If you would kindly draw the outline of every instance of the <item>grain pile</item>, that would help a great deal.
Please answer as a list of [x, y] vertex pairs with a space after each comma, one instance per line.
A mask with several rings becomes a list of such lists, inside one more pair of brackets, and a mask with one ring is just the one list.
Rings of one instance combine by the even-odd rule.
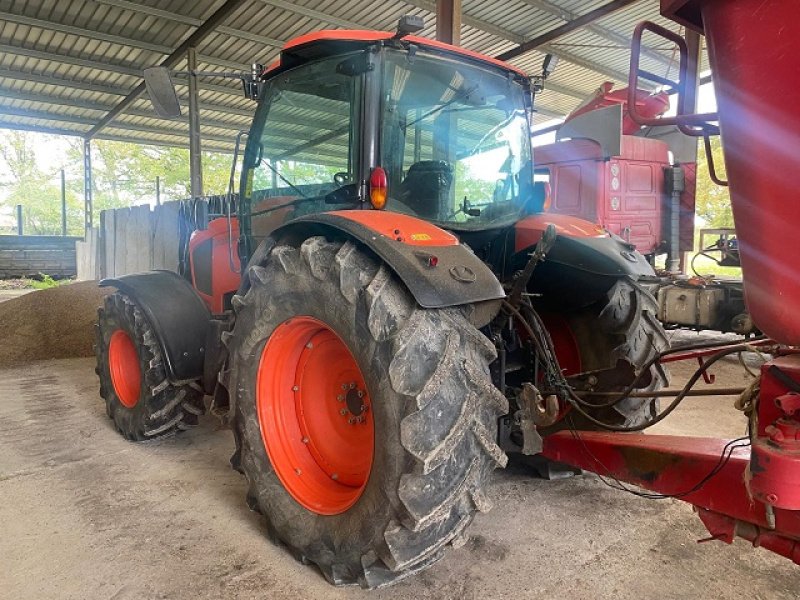
[[77, 357], [93, 355], [94, 326], [97, 316], [97, 308], [102, 304], [104, 296], [113, 290], [99, 288], [96, 280], [71, 284], [34, 292], [0, 303], [0, 367], [43, 359]]

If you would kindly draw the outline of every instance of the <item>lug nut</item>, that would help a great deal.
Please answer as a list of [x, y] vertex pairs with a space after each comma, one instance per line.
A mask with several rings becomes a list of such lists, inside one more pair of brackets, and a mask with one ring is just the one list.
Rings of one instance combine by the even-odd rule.
[[341, 388], [343, 389], [341, 390], [347, 390], [348, 388], [347, 384], [342, 384]]
[[309, 438], [305, 437], [302, 438], [302, 443], [304, 444], [308, 444], [309, 442]]
[[341, 408], [339, 412], [342, 416], [346, 415], [347, 413], [348, 412], [346, 408]]
[[354, 389], [356, 387], [355, 383], [350, 383], [350, 386], [349, 384], [350, 389]]
[[359, 390], [357, 394], [359, 398], [363, 398], [364, 394], [364, 392], [360, 390]]
[[305, 347], [309, 349], [312, 349], [313, 347], [313, 343], [309, 341], [306, 345]]
[[296, 468], [295, 471], [297, 475], [301, 475], [302, 472], [300, 468]]
[[338, 395], [337, 398], [338, 401], [340, 402], [344, 401], [345, 397], [342, 395]]
[[299, 391], [299, 386], [296, 385], [292, 387], [292, 390], [295, 392]]
[[356, 419], [354, 418], [349, 418], [348, 420], [348, 424], [354, 424], [356, 421]]

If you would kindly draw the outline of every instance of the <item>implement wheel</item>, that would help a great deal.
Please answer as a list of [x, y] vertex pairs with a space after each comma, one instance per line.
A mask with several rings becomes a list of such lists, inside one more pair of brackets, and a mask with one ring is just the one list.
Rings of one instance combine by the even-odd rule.
[[138, 441], [166, 436], [197, 424], [198, 417], [203, 411], [203, 395], [199, 384], [192, 382], [181, 385], [171, 385], [167, 379], [162, 354], [152, 327], [134, 301], [125, 294], [118, 292], [105, 298], [104, 306], [98, 310], [95, 348], [97, 360], [96, 372], [100, 379], [100, 395], [105, 399], [107, 412], [118, 430], [125, 438]]
[[249, 267], [250, 287], [245, 295], [233, 297], [237, 323], [228, 341], [232, 363], [231, 384], [237, 451], [231, 462], [249, 479], [248, 504], [266, 517], [271, 536], [286, 545], [303, 562], [316, 564], [332, 584], [358, 583], [369, 588], [389, 584], [434, 562], [447, 544], [459, 540], [476, 510], [486, 510], [490, 505], [482, 490], [487, 476], [497, 465], [505, 465], [506, 457], [495, 443], [497, 417], [507, 412], [506, 400], [490, 382], [488, 366], [495, 356], [494, 348], [457, 309], [423, 310], [389, 269], [352, 243], [332, 242], [313, 236], [299, 248], [278, 244], [261, 265]]

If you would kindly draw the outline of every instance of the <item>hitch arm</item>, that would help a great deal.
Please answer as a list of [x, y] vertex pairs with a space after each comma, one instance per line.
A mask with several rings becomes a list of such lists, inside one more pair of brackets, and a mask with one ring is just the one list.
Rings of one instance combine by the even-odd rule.
[[[626, 482], [656, 493], [677, 498], [694, 505], [701, 519], [711, 534], [711, 538], [731, 543], [734, 537], [738, 536], [787, 557], [800, 565], [800, 512], [768, 506], [751, 498], [746, 483], [749, 478], [750, 450], [745, 448], [733, 448], [727, 461], [719, 460], [729, 441], [709, 438], [582, 431], [578, 432], [562, 431], [544, 438], [542, 455], [547, 458], [596, 473], [619, 484]], [[699, 485], [719, 465], [719, 471]]]

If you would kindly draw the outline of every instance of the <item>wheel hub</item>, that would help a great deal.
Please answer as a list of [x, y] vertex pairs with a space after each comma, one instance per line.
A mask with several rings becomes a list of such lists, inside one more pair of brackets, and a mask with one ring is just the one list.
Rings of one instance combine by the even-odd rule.
[[121, 329], [116, 329], [111, 336], [108, 348], [108, 366], [114, 391], [121, 404], [128, 409], [132, 408], [138, 403], [141, 390], [141, 372], [138, 354], [134, 343], [128, 333]]
[[263, 441], [273, 468], [286, 489], [299, 504], [319, 514], [337, 514], [345, 511], [359, 499], [369, 477], [374, 447], [374, 428], [369, 412], [369, 400], [363, 376], [351, 352], [334, 331], [321, 321], [310, 317], [295, 317], [278, 326], [266, 344], [261, 357], [257, 379], [256, 400]]
[[[355, 383], [351, 383], [348, 387], [345, 397], [345, 401], [348, 413], [354, 417], [360, 417], [368, 408], [366, 395], [364, 391], [357, 388]], [[364, 422], [361, 418], [358, 422]]]

